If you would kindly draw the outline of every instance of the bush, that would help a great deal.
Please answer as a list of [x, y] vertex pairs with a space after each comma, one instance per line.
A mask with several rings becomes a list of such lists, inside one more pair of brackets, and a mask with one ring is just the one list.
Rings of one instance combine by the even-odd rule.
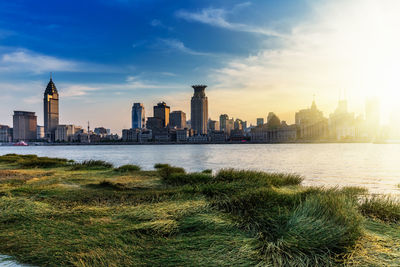
[[271, 173], [264, 172], [258, 171], [242, 170], [228, 169], [222, 169], [217, 173], [216, 178], [217, 181], [228, 181], [226, 182], [240, 181], [253, 183], [257, 183], [261, 185], [286, 186], [287, 185], [299, 185], [303, 180], [302, 176], [295, 174]]
[[155, 169], [159, 169], [169, 167], [171, 166], [168, 164], [156, 163], [154, 166]]
[[206, 183], [210, 182], [213, 178], [211, 175], [203, 173], [191, 173], [187, 174], [183, 173], [172, 173], [171, 175], [164, 177], [163, 176], [163, 181], [168, 184], [175, 185], [193, 184]]
[[160, 175], [163, 179], [167, 179], [170, 178], [171, 175], [177, 173], [184, 174], [186, 173], [184, 169], [179, 167], [169, 166], [169, 165], [158, 169]]
[[205, 169], [207, 170], [203, 170], [202, 173], [208, 174], [212, 174], [212, 170], [210, 169]]
[[36, 157], [38, 158], [24, 159], [18, 161], [18, 165], [23, 168], [47, 168], [64, 167], [69, 165], [69, 163], [67, 159], [56, 158], [40, 157]]
[[100, 160], [88, 160], [80, 163], [76, 163], [72, 165], [71, 170], [85, 170], [108, 169], [113, 168], [113, 164]]
[[121, 172], [131, 172], [140, 171], [141, 169], [141, 167], [136, 165], [126, 164], [128, 165], [123, 165], [119, 167], [114, 169], [114, 171]]
[[383, 221], [395, 223], [400, 223], [400, 202], [397, 201], [388, 197], [373, 196], [373, 197], [362, 200], [359, 208], [360, 208], [361, 213], [365, 215], [373, 218], [377, 218]]

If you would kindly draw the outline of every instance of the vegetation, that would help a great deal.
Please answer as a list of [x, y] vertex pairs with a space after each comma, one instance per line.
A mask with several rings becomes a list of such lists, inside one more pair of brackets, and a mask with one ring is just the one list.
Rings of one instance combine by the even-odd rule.
[[119, 167], [114, 169], [115, 171], [124, 173], [129, 172], [133, 172], [140, 171], [141, 169], [141, 167], [136, 165], [126, 164], [128, 165], [123, 165]]
[[88, 160], [80, 163], [75, 163], [71, 166], [71, 170], [88, 170], [105, 169], [109, 169], [113, 168], [113, 165], [110, 163], [100, 160]]
[[20, 262], [41, 266], [258, 266], [321, 266], [344, 265], [371, 266], [389, 265], [396, 266], [400, 265], [400, 246], [399, 203], [389, 198], [365, 197], [365, 190], [358, 188], [328, 189], [301, 186], [302, 177], [298, 175], [236, 170], [230, 169], [221, 170], [214, 175], [210, 172], [186, 173], [184, 169], [164, 164], [158, 164], [157, 171], [142, 171], [134, 165], [127, 165], [114, 169], [111, 164], [95, 161], [84, 162], [80, 164], [67, 162], [65, 166], [47, 167], [37, 165], [21, 168], [17, 161], [36, 158], [32, 156], [7, 155], [0, 158], [0, 254], [11, 255]]
[[400, 223], [400, 203], [394, 199], [387, 197], [372, 196], [374, 197], [364, 199], [360, 205], [360, 209], [363, 214], [370, 217], [379, 219], [388, 222], [396, 223]]

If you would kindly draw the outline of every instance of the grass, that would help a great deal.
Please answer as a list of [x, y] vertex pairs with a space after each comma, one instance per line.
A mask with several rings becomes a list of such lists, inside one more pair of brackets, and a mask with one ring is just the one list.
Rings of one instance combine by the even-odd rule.
[[379, 219], [387, 222], [396, 223], [400, 223], [400, 203], [394, 199], [388, 197], [376, 196], [372, 196], [374, 197], [364, 199], [361, 204], [360, 207], [361, 212], [366, 216]]
[[136, 165], [126, 164], [128, 165], [123, 165], [119, 167], [114, 169], [114, 171], [123, 173], [140, 171], [141, 169], [141, 167]]
[[113, 168], [113, 164], [100, 160], [87, 160], [80, 163], [75, 163], [71, 165], [71, 170], [88, 170], [105, 169], [109, 169]]
[[0, 159], [0, 254], [11, 255], [20, 262], [41, 266], [251, 266], [321, 266], [344, 265], [371, 266], [387, 265], [398, 266], [400, 262], [400, 227], [398, 223], [398, 203], [387, 198], [365, 197], [365, 189], [357, 188], [329, 189], [301, 186], [302, 177], [295, 174], [282, 174], [228, 169], [217, 172], [186, 173], [184, 169], [164, 164], [158, 164], [157, 171], [142, 171], [133, 165], [127, 165], [114, 169], [111, 164], [100, 162], [69, 163], [63, 167], [35, 167], [21, 169], [20, 165], [15, 163], [26, 156], [11, 155]]

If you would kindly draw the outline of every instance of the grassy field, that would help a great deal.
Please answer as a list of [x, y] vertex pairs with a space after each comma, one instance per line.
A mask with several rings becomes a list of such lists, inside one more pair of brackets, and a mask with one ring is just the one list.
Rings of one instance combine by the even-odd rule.
[[13, 256], [19, 262], [42, 266], [307, 266], [400, 266], [400, 203], [386, 197], [369, 197], [366, 190], [359, 188], [327, 189], [301, 186], [302, 177], [297, 175], [226, 169], [213, 174], [209, 170], [199, 173], [186, 173], [184, 169], [158, 163], [154, 171], [142, 171], [139, 166], [127, 165], [115, 169], [111, 164], [100, 161], [89, 161], [78, 163], [62, 159], [41, 158], [34, 156], [7, 155], [0, 157], [0, 254]]

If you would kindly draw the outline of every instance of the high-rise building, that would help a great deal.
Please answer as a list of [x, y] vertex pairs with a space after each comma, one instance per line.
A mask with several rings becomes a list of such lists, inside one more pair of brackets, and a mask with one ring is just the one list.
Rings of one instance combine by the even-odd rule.
[[36, 140], [37, 136], [37, 117], [34, 112], [20, 111], [14, 111], [13, 120], [13, 140], [16, 141], [29, 141]]
[[209, 132], [212, 131], [219, 131], [220, 127], [218, 126], [220, 126], [218, 121], [213, 120], [209, 119], [208, 124], [208, 128]]
[[132, 129], [141, 129], [145, 127], [145, 109], [143, 104], [141, 103], [134, 103], [132, 107]]
[[185, 112], [181, 111], [174, 111], [170, 113], [170, 126], [173, 128], [181, 129], [186, 128], [186, 116]]
[[[323, 116], [323, 112], [319, 110], [316, 105], [315, 101], [313, 101], [311, 107], [307, 109], [303, 109], [295, 113], [295, 123], [299, 130], [298, 137], [299, 139], [308, 140], [315, 140], [327, 138], [329, 134], [328, 123], [328, 119]], [[347, 109], [347, 107], [342, 104], [341, 109]]]
[[37, 139], [40, 140], [45, 138], [45, 135], [44, 126], [39, 126], [38, 124], [37, 129]]
[[380, 104], [378, 99], [376, 98], [370, 98], [366, 100], [365, 107], [365, 120], [367, 133], [369, 138], [372, 139], [376, 138], [379, 132], [380, 124]]
[[257, 118], [257, 126], [262, 126], [264, 123], [264, 118]]
[[229, 121], [229, 116], [227, 114], [223, 114], [221, 115], [220, 116], [220, 129], [221, 131], [225, 131], [226, 133], [226, 124], [228, 119]]
[[44, 95], [44, 127], [46, 136], [49, 137], [53, 136], [52, 132], [55, 130], [59, 123], [59, 97], [57, 89], [51, 77], [50, 76], [50, 80], [45, 90]]
[[227, 114], [223, 114], [221, 115], [220, 116], [220, 130], [225, 132], [228, 136], [230, 134], [231, 130], [235, 129], [234, 128], [234, 121], [233, 117], [231, 120]]
[[208, 111], [208, 99], [205, 94], [206, 85], [193, 85], [194, 93], [193, 97], [191, 99], [191, 126], [194, 131], [198, 134], [207, 134]]
[[0, 143], [2, 142], [6, 143], [7, 142], [11, 142], [12, 140], [12, 131], [13, 129], [6, 125], [0, 125]]
[[162, 120], [163, 126], [163, 127], [167, 127], [169, 124], [170, 107], [165, 104], [167, 103], [163, 102], [161, 102], [154, 106], [154, 116], [152, 117]]

